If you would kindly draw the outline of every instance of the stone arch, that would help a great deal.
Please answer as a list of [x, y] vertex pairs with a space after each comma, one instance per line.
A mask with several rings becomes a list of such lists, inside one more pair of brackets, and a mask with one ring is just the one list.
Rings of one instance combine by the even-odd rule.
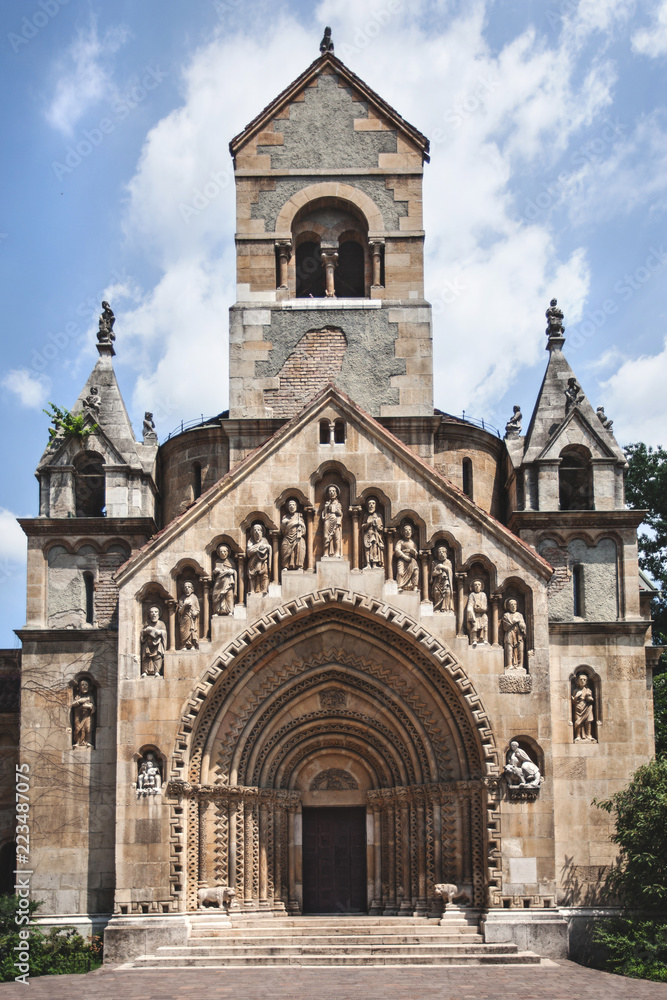
[[275, 229], [276, 237], [282, 239], [290, 239], [294, 218], [301, 209], [310, 202], [324, 198], [329, 198], [349, 202], [362, 214], [368, 226], [369, 236], [383, 234], [386, 228], [382, 214], [375, 202], [366, 194], [352, 185], [333, 181], [324, 181], [314, 184], [308, 185], [293, 195], [281, 208], [276, 219]]

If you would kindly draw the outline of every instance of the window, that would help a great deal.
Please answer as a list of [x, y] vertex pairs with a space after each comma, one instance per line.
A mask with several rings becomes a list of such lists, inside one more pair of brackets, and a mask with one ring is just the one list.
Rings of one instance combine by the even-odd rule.
[[85, 592], [85, 603], [86, 623], [92, 625], [94, 617], [94, 577], [92, 572], [84, 571], [83, 577]]
[[584, 568], [582, 564], [575, 564], [572, 570], [573, 596], [573, 613], [574, 617], [582, 618], [585, 617], [584, 586]]
[[360, 244], [349, 239], [340, 246], [339, 251], [338, 265], [334, 273], [334, 284], [336, 297], [364, 297], [365, 291], [364, 258], [364, 251]]
[[100, 517], [105, 515], [105, 484], [104, 461], [101, 456], [93, 452], [83, 452], [74, 461], [75, 513], [77, 517]]
[[337, 419], [334, 424], [334, 443], [339, 444], [345, 442], [345, 422], [341, 419]]
[[200, 462], [195, 462], [193, 465], [193, 496], [195, 500], [201, 496], [202, 490], [202, 468]]
[[314, 298], [325, 297], [325, 272], [321, 261], [319, 243], [308, 240], [298, 245], [296, 251], [296, 298], [316, 297]]
[[321, 445], [328, 445], [330, 442], [330, 423], [327, 419], [320, 420], [319, 429], [319, 440]]
[[588, 510], [593, 509], [593, 490], [592, 471], [589, 454], [583, 449], [573, 448], [562, 451], [559, 469], [559, 504], [560, 510]]
[[463, 491], [469, 498], [473, 499], [473, 468], [471, 459], [464, 457], [462, 465], [462, 475]]

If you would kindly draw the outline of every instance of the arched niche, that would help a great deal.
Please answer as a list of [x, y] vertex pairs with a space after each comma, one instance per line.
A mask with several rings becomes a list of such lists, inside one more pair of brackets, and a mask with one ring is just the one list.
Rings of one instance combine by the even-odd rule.
[[594, 510], [593, 474], [590, 450], [581, 445], [570, 445], [562, 450], [560, 454], [560, 463], [558, 469], [559, 495], [559, 509], [564, 511], [575, 510]]
[[[573, 731], [573, 742], [580, 743], [595, 743], [599, 742], [602, 723], [603, 704], [600, 677], [592, 667], [586, 664], [581, 664], [575, 668], [569, 679], [569, 692], [571, 711], [571, 723]], [[578, 678], [586, 678], [584, 682]]]
[[[500, 607], [501, 623], [503, 615], [509, 611], [507, 605], [509, 600], [515, 600], [517, 604], [517, 610], [523, 617], [526, 625], [525, 642], [525, 653], [524, 660], [521, 666], [529, 672], [529, 662], [527, 658], [528, 654], [533, 652], [535, 643], [534, 634], [533, 593], [531, 588], [518, 577], [508, 577], [502, 583], [499, 589], [501, 597]], [[503, 639], [501, 626], [500, 642]]]
[[91, 450], [87, 450], [77, 455], [73, 461], [75, 504], [75, 517], [104, 517], [106, 500], [105, 493], [105, 462], [103, 456]]
[[83, 671], [76, 674], [69, 684], [71, 694], [70, 711], [70, 725], [72, 746], [77, 749], [94, 749], [96, 745], [96, 733], [100, 706], [99, 685], [91, 673]]

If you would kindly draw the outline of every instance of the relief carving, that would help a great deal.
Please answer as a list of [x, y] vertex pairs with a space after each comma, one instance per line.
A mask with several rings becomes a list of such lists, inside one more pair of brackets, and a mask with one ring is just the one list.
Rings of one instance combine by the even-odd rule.
[[401, 537], [395, 542], [394, 553], [396, 561], [396, 580], [399, 591], [410, 591], [417, 590], [419, 586], [419, 574], [418, 549], [413, 539], [413, 526], [409, 523], [405, 523], [401, 529]]
[[453, 611], [453, 568], [452, 563], [448, 556], [447, 548], [443, 545], [438, 545], [435, 550], [430, 572], [433, 607], [434, 612]]
[[265, 535], [265, 527], [260, 523], [254, 523], [251, 529], [251, 536], [248, 541], [246, 551], [250, 589], [251, 593], [267, 594], [269, 586], [269, 577], [271, 566], [272, 552], [271, 545]]
[[139, 768], [136, 788], [138, 797], [145, 797], [149, 795], [156, 795], [160, 792], [162, 781], [160, 769], [155, 754], [151, 751], [147, 751]]
[[237, 571], [231, 556], [229, 546], [222, 542], [217, 548], [217, 558], [213, 571], [212, 608], [213, 615], [225, 616], [232, 615], [234, 611], [235, 596], [237, 581]]
[[310, 788], [311, 791], [322, 790], [354, 790], [358, 789], [358, 784], [354, 777], [348, 772], [344, 770], [336, 768], [332, 768], [321, 772], [311, 781]]
[[478, 578], [472, 581], [466, 607], [466, 623], [471, 646], [488, 643], [488, 599], [483, 587], [483, 581]]
[[141, 650], [141, 671], [142, 675], [158, 676], [163, 674], [165, 649], [167, 645], [167, 631], [165, 623], [161, 620], [160, 609], [156, 604], [149, 608], [147, 620], [140, 634]]
[[303, 570], [306, 553], [306, 527], [303, 514], [299, 511], [297, 501], [293, 498], [289, 498], [286, 505], [286, 512], [281, 521], [281, 530], [282, 538], [280, 550], [282, 568], [286, 570]]
[[365, 558], [365, 566], [372, 567], [384, 567], [384, 525], [382, 517], [377, 508], [377, 500], [373, 497], [369, 497], [366, 504], [367, 516], [362, 525], [363, 543]]
[[538, 790], [543, 780], [538, 767], [521, 747], [517, 741], [511, 741], [506, 764], [504, 769], [510, 791], [515, 790]]
[[194, 584], [187, 579], [183, 585], [183, 596], [179, 602], [177, 614], [178, 618], [180, 642], [183, 649], [199, 648], [198, 626], [200, 611], [199, 601], [194, 591]]
[[327, 498], [322, 507], [320, 515], [322, 522], [324, 546], [324, 555], [328, 557], [342, 558], [342, 506], [340, 502], [340, 491], [336, 485], [330, 485], [325, 492]]
[[334, 688], [319, 692], [319, 700], [321, 708], [340, 709], [346, 707], [348, 702], [346, 691]]

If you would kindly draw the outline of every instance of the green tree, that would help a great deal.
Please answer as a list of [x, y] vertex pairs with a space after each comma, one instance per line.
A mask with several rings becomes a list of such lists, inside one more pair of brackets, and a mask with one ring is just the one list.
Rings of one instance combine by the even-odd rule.
[[49, 409], [42, 410], [50, 418], [52, 425], [49, 429], [49, 445], [53, 445], [57, 439], [72, 437], [82, 442], [92, 433], [99, 429], [96, 423], [86, 424], [86, 415], [82, 413], [74, 415], [68, 410], [59, 408], [54, 403], [49, 403]]
[[[661, 592], [652, 602], [653, 628], [653, 640], [655, 644], [667, 645], [667, 452], [661, 447], [655, 449], [642, 443], [628, 445], [624, 450], [629, 466], [626, 482], [626, 501], [631, 508], [647, 510], [644, 521], [650, 531], [640, 531], [638, 539], [640, 565], [651, 577]], [[654, 695], [656, 754], [667, 754], [667, 655], [663, 654], [654, 676]]]

